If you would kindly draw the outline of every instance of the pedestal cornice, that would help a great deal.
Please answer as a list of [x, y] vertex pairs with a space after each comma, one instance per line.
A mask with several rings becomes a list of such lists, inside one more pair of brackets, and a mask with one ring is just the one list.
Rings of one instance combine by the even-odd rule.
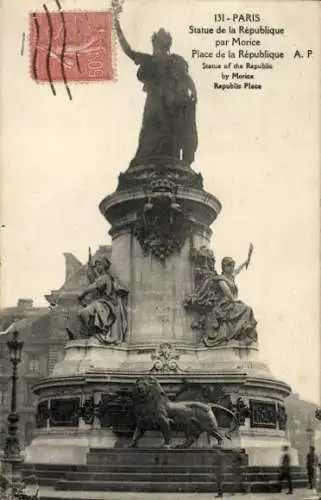
[[[100, 210], [103, 215], [112, 226], [116, 225], [120, 220], [127, 221], [130, 223], [135, 221], [135, 213], [140, 210], [146, 201], [147, 196], [143, 188], [136, 188], [135, 190], [129, 191], [115, 192], [103, 199], [99, 206]], [[217, 198], [203, 190], [183, 187], [179, 186], [177, 192], [177, 199], [183, 206], [185, 212], [196, 222], [210, 226], [215, 220], [219, 214], [222, 208], [221, 204]]]

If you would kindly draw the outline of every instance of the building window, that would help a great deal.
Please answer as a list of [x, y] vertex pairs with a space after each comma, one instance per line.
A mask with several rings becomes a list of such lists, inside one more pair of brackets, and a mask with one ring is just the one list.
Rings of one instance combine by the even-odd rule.
[[0, 406], [5, 407], [7, 407], [8, 403], [8, 390], [6, 388], [2, 387], [1, 389], [0, 387]]
[[28, 354], [28, 370], [33, 373], [39, 373], [40, 371], [40, 361], [38, 356], [33, 354]]

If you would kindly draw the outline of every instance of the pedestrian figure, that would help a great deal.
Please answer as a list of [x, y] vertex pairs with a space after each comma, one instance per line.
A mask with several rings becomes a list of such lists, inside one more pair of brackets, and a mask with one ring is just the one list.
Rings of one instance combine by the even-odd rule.
[[314, 446], [310, 446], [310, 450], [306, 458], [306, 465], [308, 477], [308, 480], [309, 488], [312, 489], [315, 487], [316, 470], [317, 462], [318, 462], [317, 457], [315, 453], [315, 448]]
[[293, 492], [292, 482], [291, 463], [291, 459], [288, 446], [284, 446], [283, 449], [283, 454], [281, 458], [281, 464], [279, 478], [279, 489], [281, 493], [282, 491], [282, 484], [283, 480], [286, 480], [288, 484], [288, 489], [287, 494], [292, 494]]
[[216, 497], [218, 498], [223, 496], [224, 473], [225, 465], [225, 459], [224, 454], [219, 448], [216, 456], [217, 458], [217, 471], [216, 475], [217, 489], [217, 493]]
[[235, 488], [235, 492], [240, 492], [243, 494], [247, 493], [246, 492], [246, 487], [244, 483], [243, 470], [243, 456], [241, 452], [237, 452], [234, 459], [234, 466]]

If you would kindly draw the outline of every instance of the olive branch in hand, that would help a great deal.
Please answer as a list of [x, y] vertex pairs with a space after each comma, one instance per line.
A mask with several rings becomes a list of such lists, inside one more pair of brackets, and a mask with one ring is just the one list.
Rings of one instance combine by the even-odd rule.
[[248, 256], [246, 262], [246, 269], [247, 269], [250, 263], [252, 254], [254, 249], [254, 246], [251, 242], [249, 248], [248, 252]]

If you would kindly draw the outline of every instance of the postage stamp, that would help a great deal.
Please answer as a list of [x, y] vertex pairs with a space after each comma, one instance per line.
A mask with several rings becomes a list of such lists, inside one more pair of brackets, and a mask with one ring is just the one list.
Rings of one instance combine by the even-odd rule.
[[35, 12], [30, 14], [29, 21], [30, 65], [32, 78], [39, 82], [84, 82], [113, 80], [115, 76], [115, 65], [113, 48], [112, 11], [68, 11], [50, 12], [44, 5], [44, 12]]

